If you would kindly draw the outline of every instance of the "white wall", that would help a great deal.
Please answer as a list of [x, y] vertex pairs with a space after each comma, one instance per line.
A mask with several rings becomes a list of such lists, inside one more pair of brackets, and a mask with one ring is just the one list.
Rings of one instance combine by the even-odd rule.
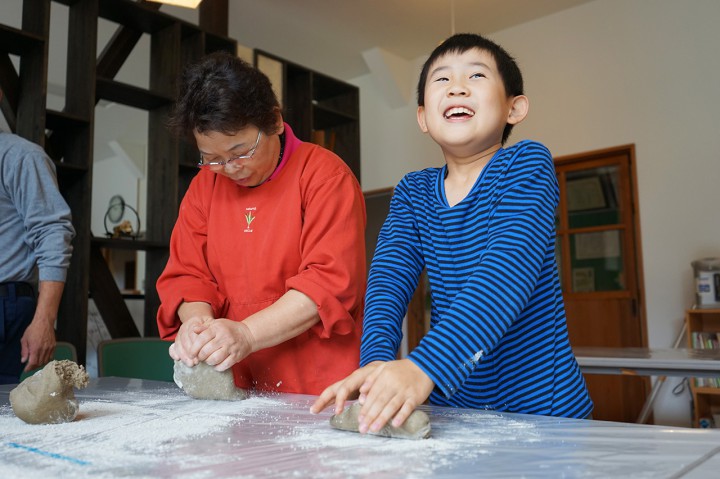
[[361, 173], [363, 190], [367, 191], [396, 185], [405, 173], [427, 167], [443, 165], [443, 160], [440, 149], [429, 137], [421, 132], [417, 124], [415, 102], [405, 107], [394, 109], [388, 106], [384, 96], [377, 93], [375, 80], [370, 74], [351, 81], [360, 88]]
[[[542, 141], [558, 156], [632, 143], [636, 145], [637, 168], [648, 329], [650, 347], [671, 348], [681, 325], [685, 309], [693, 303], [693, 280], [690, 262], [701, 257], [720, 256], [720, 225], [717, 210], [720, 199], [720, 136], [718, 110], [720, 106], [720, 28], [720, 3], [715, 0], [598, 0], [563, 12], [490, 35], [516, 57], [523, 72], [531, 105], [530, 115], [523, 124], [515, 128], [511, 142], [526, 138]], [[369, 189], [393, 185], [407, 171], [442, 161], [437, 148], [418, 138], [414, 103], [389, 111], [373, 88], [372, 78], [362, 77], [352, 81], [361, 87], [361, 116], [363, 187]], [[689, 395], [673, 396], [669, 391], [679, 380], [669, 378], [654, 406], [656, 424], [690, 425]]]

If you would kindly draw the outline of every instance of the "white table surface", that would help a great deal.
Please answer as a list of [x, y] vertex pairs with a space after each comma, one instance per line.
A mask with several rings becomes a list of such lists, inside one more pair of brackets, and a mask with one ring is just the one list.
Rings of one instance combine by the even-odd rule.
[[329, 426], [329, 411], [316, 415], [308, 413], [313, 396], [283, 394], [260, 396], [237, 402], [191, 400], [172, 383], [116, 378], [92, 379], [89, 388], [77, 392], [81, 412], [74, 422], [56, 425], [29, 425], [14, 416], [7, 397], [13, 386], [0, 386], [0, 478], [164, 477], [181, 478], [241, 477], [338, 478], [371, 477], [375, 479], [392, 478], [458, 477], [527, 478], [544, 477], [587, 478], [715, 478], [720, 468], [720, 431], [581, 420], [423, 406], [431, 417], [432, 438], [419, 441], [383, 438], [335, 430]]

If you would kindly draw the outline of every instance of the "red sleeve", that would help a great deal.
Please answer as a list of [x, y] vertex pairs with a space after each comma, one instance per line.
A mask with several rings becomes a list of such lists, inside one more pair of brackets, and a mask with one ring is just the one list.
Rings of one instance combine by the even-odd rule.
[[365, 237], [366, 214], [363, 194], [357, 181], [346, 165], [337, 159], [340, 164], [330, 174], [325, 170], [303, 174], [304, 200], [303, 230], [300, 245], [302, 260], [298, 274], [286, 280], [286, 287], [300, 291], [307, 295], [316, 303], [321, 321], [311, 329], [323, 339], [335, 334], [350, 334], [354, 329], [356, 320], [361, 322], [366, 280]]
[[157, 320], [160, 337], [164, 339], [174, 339], [181, 323], [177, 313], [178, 307], [184, 302], [202, 301], [210, 304], [216, 317], [224, 317], [227, 310], [227, 300], [219, 290], [218, 286], [209, 270], [206, 253], [207, 237], [207, 205], [213, 189], [214, 174], [207, 172], [200, 172], [194, 179], [181, 203], [178, 218], [173, 230], [170, 243], [170, 253], [168, 262], [156, 285], [161, 304], [158, 311]]

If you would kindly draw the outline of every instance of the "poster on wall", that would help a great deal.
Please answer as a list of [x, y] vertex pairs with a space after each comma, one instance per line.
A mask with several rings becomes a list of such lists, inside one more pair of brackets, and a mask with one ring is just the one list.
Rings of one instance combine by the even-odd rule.
[[578, 234], [574, 235], [575, 245], [575, 260], [581, 260], [611, 258], [616, 258], [621, 256], [621, 251], [620, 232], [616, 230], [604, 231], [599, 232]]
[[569, 212], [599, 209], [607, 207], [603, 186], [599, 175], [580, 179], [568, 180], [566, 184], [567, 204]]
[[587, 267], [585, 268], [573, 268], [572, 273], [573, 292], [595, 292], [595, 281], [594, 268]]

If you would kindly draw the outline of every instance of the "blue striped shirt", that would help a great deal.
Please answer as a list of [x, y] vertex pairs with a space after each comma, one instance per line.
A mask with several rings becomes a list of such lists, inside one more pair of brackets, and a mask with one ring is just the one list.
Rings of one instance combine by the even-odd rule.
[[388, 216], [380, 232], [369, 276], [361, 351], [361, 366], [376, 360], [387, 361], [395, 359], [402, 337], [402, 322], [423, 268], [427, 270], [431, 299], [431, 329], [409, 356], [437, 385], [429, 398], [432, 404], [578, 418], [586, 417], [593, 409], [585, 383], [569, 344], [564, 307], [555, 258], [555, 211], [560, 197], [551, 154], [543, 144], [527, 140], [498, 151], [487, 164], [467, 196], [452, 208], [447, 203], [444, 188], [445, 168], [431, 168], [406, 175], [395, 189]]

